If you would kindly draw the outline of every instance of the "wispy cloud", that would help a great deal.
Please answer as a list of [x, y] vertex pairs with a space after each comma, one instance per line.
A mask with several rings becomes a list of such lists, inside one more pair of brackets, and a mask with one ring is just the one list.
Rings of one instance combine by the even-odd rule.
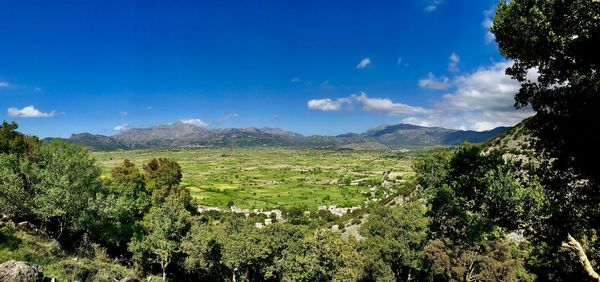
[[293, 77], [290, 81], [294, 83], [297, 83], [302, 81], [300, 77]]
[[[532, 110], [528, 108], [518, 110], [514, 108], [514, 96], [520, 87], [520, 83], [505, 74], [505, 69], [513, 64], [510, 62], [500, 62], [480, 68], [469, 74], [456, 77], [452, 83], [456, 87], [454, 91], [444, 95], [433, 104], [434, 113], [427, 115], [415, 115], [406, 118], [402, 121], [420, 125], [433, 125], [451, 128], [477, 130], [488, 130], [500, 126], [511, 126], [534, 114]], [[528, 73], [528, 78], [534, 82], [537, 78], [537, 72], [533, 70]]]
[[194, 118], [190, 119], [184, 119], [179, 121], [186, 124], [187, 124], [196, 125], [194, 126], [203, 127], [207, 127], [208, 125], [208, 124], [197, 118]]
[[7, 113], [8, 116], [13, 117], [34, 118], [44, 118], [51, 117], [55, 116], [56, 112], [54, 111], [48, 112], [44, 112], [40, 111], [37, 109], [32, 105], [19, 109], [14, 107], [8, 108]]
[[438, 78], [433, 75], [433, 73], [429, 72], [427, 78], [419, 79], [418, 84], [421, 88], [439, 90], [444, 90], [450, 88], [452, 85], [448, 77], [442, 77]]
[[363, 111], [369, 111], [378, 112], [391, 115], [398, 115], [421, 114], [428, 113], [431, 111], [421, 107], [413, 106], [401, 103], [395, 102], [389, 99], [385, 98], [369, 98], [366, 93], [360, 91], [360, 95], [354, 95], [353, 99], [362, 106]]
[[324, 90], [330, 90], [334, 89], [334, 87], [331, 83], [330, 80], [325, 80], [320, 83], [320, 87]]
[[356, 68], [359, 69], [363, 69], [371, 65], [372, 63], [370, 59], [371, 58], [367, 58], [369, 57], [363, 59], [357, 64]]
[[237, 113], [230, 113], [223, 116], [216, 121], [215, 124], [219, 125], [231, 120], [233, 120], [239, 118], [239, 114]]
[[326, 98], [322, 99], [316, 99], [310, 100], [307, 102], [308, 108], [311, 110], [328, 111], [337, 111], [341, 110], [343, 106], [351, 103], [353, 101], [349, 98], [339, 98], [334, 100], [329, 98]]
[[[469, 130], [488, 130], [500, 126], [511, 126], [534, 114], [531, 108], [514, 109], [514, 96], [520, 87], [519, 82], [512, 79], [505, 74], [505, 69], [513, 64], [511, 61], [494, 63], [490, 65], [481, 67], [473, 72], [455, 77], [451, 80], [446, 77], [439, 79], [430, 74], [427, 79], [420, 83], [421, 87], [433, 87], [439, 89], [448, 89], [452, 87], [452, 91], [433, 101], [431, 107], [422, 107], [410, 105], [395, 101], [388, 98], [372, 98], [363, 92], [349, 97], [333, 99], [327, 98], [312, 100], [308, 102], [309, 110], [336, 111], [357, 109], [366, 112], [373, 112], [402, 117], [401, 122], [427, 126], [438, 126], [450, 128]], [[537, 78], [537, 73], [534, 69], [528, 73], [528, 78], [534, 82]]]
[[128, 124], [126, 123], [124, 124], [118, 125], [113, 128], [113, 130], [117, 131], [121, 131], [129, 129], [128, 126]]
[[449, 60], [448, 65], [448, 71], [453, 72], [457, 72], [461, 69], [459, 69], [460, 60], [460, 56], [454, 52], [453, 52], [448, 59]]
[[348, 97], [333, 99], [330, 98], [316, 99], [308, 101], [308, 107], [310, 110], [329, 111], [351, 110], [353, 105], [358, 106], [362, 111], [377, 112], [392, 115], [402, 115], [413, 114], [428, 113], [426, 109], [401, 103], [396, 103], [389, 99], [385, 98], [370, 98], [365, 92], [361, 92], [358, 95], [354, 94]]
[[483, 12], [484, 16], [484, 21], [483, 19], [482, 25], [486, 30], [485, 40], [488, 44], [494, 41], [495, 40], [495, 36], [494, 35], [490, 30], [492, 28], [493, 24], [493, 18], [495, 14], [495, 9], [489, 9], [491, 10], [486, 10]]
[[445, 1], [441, 0], [430, 0], [432, 1], [427, 1], [424, 8], [424, 11], [428, 12], [432, 12], [438, 9], [438, 7]]
[[0, 88], [4, 88], [9, 86], [9, 83], [8, 83], [4, 81], [0, 81]]
[[128, 116], [128, 112], [125, 111], [121, 111], [119, 114], [119, 115], [124, 116]]

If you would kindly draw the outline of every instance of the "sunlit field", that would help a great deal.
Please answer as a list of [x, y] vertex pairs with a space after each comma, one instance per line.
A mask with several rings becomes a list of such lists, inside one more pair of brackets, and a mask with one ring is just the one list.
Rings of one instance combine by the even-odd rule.
[[[183, 172], [182, 186], [189, 188], [192, 194], [202, 205], [224, 207], [231, 203], [238, 207], [247, 208], [269, 208], [305, 205], [310, 209], [316, 209], [320, 204], [333, 205], [344, 207], [360, 205], [370, 198], [383, 197], [383, 188], [379, 186], [385, 172], [389, 172], [384, 190], [393, 193], [396, 187], [414, 175], [410, 165], [410, 157], [405, 154], [397, 152], [362, 152], [308, 149], [256, 148], [234, 148], [232, 149], [192, 149], [168, 151], [164, 150], [155, 150], [96, 152], [94, 156], [103, 168], [103, 173], [108, 177], [111, 168], [119, 164], [124, 159], [129, 159], [139, 167], [150, 159], [163, 157], [173, 159], [181, 165]], [[375, 184], [378, 189], [371, 189]]]

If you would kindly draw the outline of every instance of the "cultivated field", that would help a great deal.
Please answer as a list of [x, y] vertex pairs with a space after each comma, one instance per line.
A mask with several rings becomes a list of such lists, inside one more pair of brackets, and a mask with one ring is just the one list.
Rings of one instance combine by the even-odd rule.
[[[126, 157], [140, 167], [149, 159], [162, 157], [174, 159], [181, 165], [184, 174], [182, 185], [189, 188], [192, 194], [202, 205], [224, 207], [231, 201], [235, 206], [245, 208], [268, 208], [298, 206], [306, 205], [307, 209], [315, 209], [321, 204], [345, 207], [360, 205], [367, 199], [382, 198], [385, 192], [392, 193], [405, 180], [413, 176], [413, 172], [410, 166], [410, 157], [400, 152], [343, 151], [307, 149], [259, 148], [230, 148], [214, 149], [154, 150], [100, 152], [94, 153], [105, 174], [109, 174], [111, 168], [117, 165]], [[389, 173], [382, 188], [381, 181], [387, 171]]]

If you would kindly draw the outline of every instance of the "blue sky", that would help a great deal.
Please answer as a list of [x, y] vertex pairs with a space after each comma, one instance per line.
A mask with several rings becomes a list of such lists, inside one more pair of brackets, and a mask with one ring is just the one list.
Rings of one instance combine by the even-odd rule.
[[482, 130], [501, 125], [512, 125], [531, 114], [531, 110], [514, 111], [512, 96], [519, 86], [504, 75], [504, 68], [510, 64], [500, 56], [493, 38], [487, 29], [496, 1], [419, 0], [409, 1], [136, 1], [32, 1], [4, 0], [0, 3], [0, 112], [2, 119], [18, 122], [22, 131], [41, 136], [67, 136], [77, 131], [111, 135], [122, 129], [183, 121], [210, 127], [277, 127], [305, 134], [336, 134], [348, 132], [361, 132], [379, 125], [406, 122], [423, 125]]

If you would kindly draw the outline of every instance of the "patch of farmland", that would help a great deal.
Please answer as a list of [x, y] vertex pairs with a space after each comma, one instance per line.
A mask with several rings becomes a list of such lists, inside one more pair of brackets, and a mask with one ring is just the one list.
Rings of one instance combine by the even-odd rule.
[[105, 177], [109, 177], [111, 168], [121, 163], [123, 159], [128, 159], [141, 168], [144, 163], [153, 158], [169, 158], [178, 162], [183, 170], [182, 186], [189, 188], [192, 195], [201, 205], [225, 208], [232, 201], [239, 208], [272, 208], [304, 205], [310, 209], [315, 209], [320, 205], [335, 205], [339, 207], [347, 207], [361, 205], [366, 200], [373, 183], [380, 183], [384, 173], [389, 171], [388, 179], [407, 179], [413, 176], [409, 157], [400, 152], [354, 151], [341, 151], [312, 149], [264, 148], [202, 148], [179, 150], [147, 150], [100, 152], [95, 152], [94, 156], [102, 167]]

